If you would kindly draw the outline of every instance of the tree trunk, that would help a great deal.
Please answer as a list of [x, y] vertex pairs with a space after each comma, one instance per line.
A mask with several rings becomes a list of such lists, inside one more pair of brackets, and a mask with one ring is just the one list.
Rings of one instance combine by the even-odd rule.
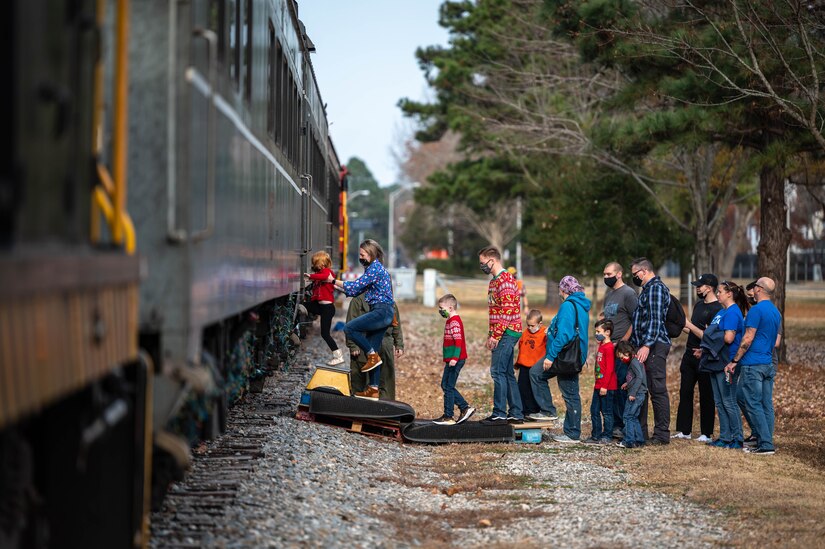
[[739, 253], [741, 244], [747, 237], [747, 230], [757, 208], [747, 205], [731, 205], [731, 211], [730, 232], [721, 231], [717, 234], [715, 252], [715, 263], [717, 267], [717, 274], [721, 280], [732, 276], [737, 254]]
[[559, 281], [555, 280], [549, 276], [548, 276], [546, 280], [546, 295], [545, 306], [551, 308], [558, 308], [560, 305], [560, 301], [558, 293], [559, 289]]
[[[708, 273], [713, 273], [714, 269], [712, 263], [712, 247], [707, 229], [706, 227], [698, 226], [695, 231], [694, 262], [693, 268], [694, 276], [694, 280], [703, 274]], [[681, 269], [686, 273], [692, 269]]]
[[773, 301], [782, 315], [781, 333], [783, 334], [779, 355], [780, 361], [785, 361], [786, 357], [785, 307], [786, 293], [786, 258], [792, 232], [786, 226], [787, 207], [785, 195], [785, 175], [782, 167], [771, 166], [763, 168], [760, 174], [760, 198], [761, 202], [760, 239], [757, 250], [758, 256], [758, 271], [760, 277], [766, 276], [774, 280], [776, 287]]

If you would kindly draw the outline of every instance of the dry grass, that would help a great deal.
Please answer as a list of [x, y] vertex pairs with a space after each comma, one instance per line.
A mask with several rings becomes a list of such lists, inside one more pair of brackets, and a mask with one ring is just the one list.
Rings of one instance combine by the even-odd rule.
[[[825, 436], [825, 370], [822, 366], [825, 341], [825, 303], [815, 300], [791, 301], [786, 310], [790, 363], [779, 366], [775, 389], [777, 455], [769, 457], [749, 456], [742, 452], [712, 449], [693, 442], [677, 441], [666, 447], [604, 455], [602, 464], [627, 470], [636, 485], [691, 500], [730, 513], [729, 528], [735, 532], [735, 543], [744, 546], [821, 546], [825, 528]], [[435, 310], [415, 304], [403, 304], [402, 313], [408, 344], [408, 354], [397, 366], [399, 399], [411, 403], [421, 417], [438, 416], [442, 411], [440, 344], [443, 325]], [[496, 454], [511, 451], [486, 445], [454, 445], [437, 448], [434, 469], [447, 478], [457, 491], [481, 493], [526, 481], [520, 478], [478, 474]], [[483, 348], [487, 328], [486, 307], [467, 299], [460, 311], [467, 330], [469, 358], [459, 380], [458, 389], [484, 416], [491, 410], [492, 386], [489, 376], [489, 351]], [[679, 383], [678, 364], [685, 346], [683, 341], [671, 350], [668, 381], [672, 415], [675, 420]], [[593, 379], [592, 367], [586, 367], [581, 379], [583, 418], [588, 419]], [[565, 409], [556, 384], [551, 383], [553, 398], [561, 413]], [[421, 527], [430, 528], [430, 521], [451, 521], [441, 515], [430, 517], [423, 515]], [[465, 293], [484, 292], [486, 286], [472, 283]], [[589, 434], [590, 424], [583, 423], [583, 437]], [[544, 311], [547, 323], [555, 311]], [[698, 404], [694, 416], [698, 433]], [[450, 542], [447, 536], [440, 542], [433, 538], [435, 544]], [[458, 295], [465, 289], [450, 286]]]

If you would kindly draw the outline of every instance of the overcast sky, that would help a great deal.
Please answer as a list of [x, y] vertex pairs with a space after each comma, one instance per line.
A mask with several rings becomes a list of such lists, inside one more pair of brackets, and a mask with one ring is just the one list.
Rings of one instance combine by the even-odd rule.
[[391, 152], [403, 137], [410, 135], [412, 127], [396, 105], [401, 97], [423, 100], [429, 95], [423, 73], [419, 68], [414, 55], [417, 47], [447, 43], [447, 33], [438, 23], [438, 8], [443, 0], [299, 0], [299, 15], [317, 49], [312, 58], [322, 97], [326, 104], [332, 138], [341, 161], [346, 162], [352, 155], [362, 158], [382, 186], [396, 182], [398, 171]]

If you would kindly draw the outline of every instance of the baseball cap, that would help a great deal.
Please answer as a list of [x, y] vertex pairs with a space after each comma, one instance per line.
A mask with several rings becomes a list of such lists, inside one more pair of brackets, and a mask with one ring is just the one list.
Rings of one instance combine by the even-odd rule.
[[692, 285], [696, 287], [707, 285], [716, 288], [718, 285], [718, 279], [714, 274], [706, 273], [707, 274], [702, 274], [699, 278], [691, 282]]

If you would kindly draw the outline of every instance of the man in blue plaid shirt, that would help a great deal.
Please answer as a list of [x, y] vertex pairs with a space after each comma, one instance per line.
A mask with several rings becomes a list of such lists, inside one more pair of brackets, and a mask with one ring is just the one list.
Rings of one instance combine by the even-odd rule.
[[670, 304], [670, 291], [653, 270], [652, 262], [645, 258], [639, 258], [632, 261], [631, 269], [634, 285], [642, 287], [637, 307], [633, 314], [631, 342], [637, 350], [636, 358], [645, 365], [648, 384], [648, 392], [640, 412], [640, 421], [644, 438], [648, 439], [647, 417], [648, 413], [648, 403], [652, 402], [654, 418], [654, 429], [650, 444], [670, 444], [670, 405], [666, 382], [666, 361], [671, 344], [665, 325], [668, 308]]

